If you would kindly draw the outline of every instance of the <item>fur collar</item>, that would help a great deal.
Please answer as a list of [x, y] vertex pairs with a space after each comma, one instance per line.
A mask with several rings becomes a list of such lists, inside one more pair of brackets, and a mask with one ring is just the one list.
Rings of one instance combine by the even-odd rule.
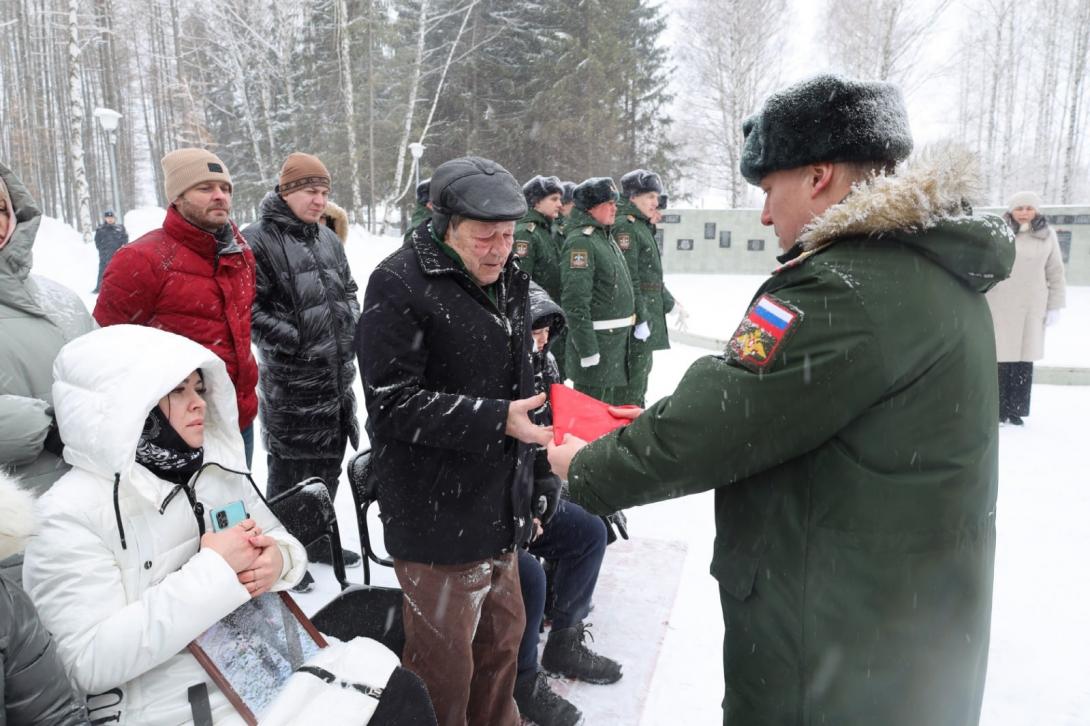
[[879, 237], [889, 232], [900, 231], [918, 232], [931, 228], [943, 220], [968, 215], [968, 202], [979, 194], [981, 185], [976, 156], [967, 149], [955, 146], [941, 146], [926, 151], [900, 165], [894, 174], [877, 174], [852, 186], [852, 192], [841, 202], [831, 207], [807, 225], [798, 239], [805, 251], [815, 250], [844, 237], [855, 236]]
[[19, 487], [15, 479], [0, 469], [0, 560], [22, 550], [26, 541], [35, 529], [34, 507], [34, 498], [29, 492]]

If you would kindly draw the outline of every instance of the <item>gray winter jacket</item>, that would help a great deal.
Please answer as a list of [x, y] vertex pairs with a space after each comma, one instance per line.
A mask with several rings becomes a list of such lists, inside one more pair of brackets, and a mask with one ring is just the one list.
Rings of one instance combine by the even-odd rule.
[[[57, 353], [64, 344], [97, 326], [77, 295], [69, 289], [49, 279], [30, 274], [33, 246], [42, 214], [23, 184], [6, 166], [0, 164], [0, 175], [8, 189], [15, 214], [16, 228], [10, 240], [0, 251], [0, 411], [0, 467], [18, 477], [34, 494], [41, 494], [69, 468], [62, 460], [44, 448], [53, 422], [52, 405], [52, 365]], [[18, 581], [20, 559], [0, 559], [0, 571]]]
[[75, 292], [51, 280], [31, 274], [32, 249], [42, 213], [21, 182], [7, 167], [0, 165], [0, 173], [9, 190], [16, 216], [16, 228], [8, 244], [0, 249], [0, 340], [5, 341], [0, 347], [0, 466], [8, 469], [35, 493], [40, 494], [69, 468], [59, 458], [43, 448], [52, 422], [52, 365], [57, 353], [64, 344], [97, 326]]
[[[55, 643], [41, 622], [32, 602], [20, 585], [0, 575], [0, 726], [69, 726], [89, 723], [84, 706], [73, 691], [58, 655]], [[0, 559], [22, 548], [23, 540], [31, 531], [32, 496], [17, 487], [14, 480], [0, 470]]]

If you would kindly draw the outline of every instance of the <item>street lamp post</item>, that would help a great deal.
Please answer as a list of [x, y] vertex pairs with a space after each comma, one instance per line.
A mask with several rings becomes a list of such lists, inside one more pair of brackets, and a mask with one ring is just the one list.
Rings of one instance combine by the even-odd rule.
[[420, 180], [420, 160], [425, 149], [425, 145], [419, 142], [413, 142], [408, 145], [408, 147], [413, 159], [414, 181], [414, 189], [419, 186]]
[[109, 108], [95, 108], [93, 114], [98, 120], [107, 137], [108, 143], [107, 147], [111, 170], [111, 182], [113, 197], [113, 207], [118, 219], [123, 220], [123, 214], [121, 209], [116, 157], [117, 131], [122, 114]]

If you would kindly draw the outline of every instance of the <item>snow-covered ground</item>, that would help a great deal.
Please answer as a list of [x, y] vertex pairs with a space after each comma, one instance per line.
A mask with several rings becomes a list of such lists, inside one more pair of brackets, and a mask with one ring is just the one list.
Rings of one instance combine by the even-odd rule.
[[[1082, 457], [1090, 387], [1034, 386], [1032, 415], [1024, 428], [1001, 428], [1001, 472], [992, 642], [983, 726], [1074, 726], [1090, 724], [1090, 625], [1085, 614], [1090, 593], [1085, 560], [1090, 547], [1090, 481]], [[652, 567], [625, 565], [625, 577], [612, 579], [616, 592], [600, 592], [593, 617], [596, 648], [626, 663], [626, 678], [612, 686], [574, 685], [567, 695], [587, 714], [587, 724], [618, 724], [618, 705], [633, 699], [645, 701], [641, 724], [703, 726], [721, 723], [721, 624], [716, 584], [708, 573], [714, 532], [712, 497], [709, 493], [628, 511], [634, 542], [667, 543], [655, 551], [684, 552], [683, 561]], [[671, 275], [666, 283], [689, 311], [691, 332], [723, 338], [729, 336], [762, 278], [753, 276]], [[67, 226], [47, 218], [36, 243], [34, 271], [71, 286], [91, 308], [98, 254]], [[1090, 366], [1090, 287], [1068, 289], [1068, 311], [1048, 335], [1046, 364]], [[707, 351], [684, 345], [656, 355], [649, 399], [668, 395], [689, 364]], [[626, 625], [650, 615], [639, 607], [625, 607], [626, 587], [654, 588], [656, 583], [670, 583], [656, 607], [665, 603], [667, 622], [648, 625], [648, 637], [632, 637]], [[398, 246], [400, 238], [371, 239], [355, 227], [347, 251], [357, 280], [363, 288], [372, 266]], [[298, 598], [311, 613], [335, 595], [337, 589], [328, 566], [313, 566], [319, 584], [314, 592]], [[356, 549], [354, 513], [347, 487], [342, 487], [337, 506], [345, 545]], [[133, 237], [160, 224], [162, 210], [145, 209], [128, 213], [125, 221]], [[260, 482], [267, 472], [259, 436], [253, 472]], [[380, 584], [394, 584], [391, 571], [376, 567], [373, 580]], [[625, 559], [615, 551], [607, 554], [605, 569]]]

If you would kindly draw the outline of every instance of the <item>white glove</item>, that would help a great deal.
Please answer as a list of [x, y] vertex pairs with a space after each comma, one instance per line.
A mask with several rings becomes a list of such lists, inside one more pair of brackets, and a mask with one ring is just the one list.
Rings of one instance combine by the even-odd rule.
[[1046, 312], [1046, 317], [1045, 321], [1046, 327], [1050, 327], [1059, 321], [1061, 314], [1061, 309], [1051, 309]]
[[638, 340], [645, 341], [650, 337], [650, 327], [648, 322], [644, 321], [636, 325], [633, 332], [634, 337]]
[[580, 359], [580, 364], [582, 368], [587, 368], [592, 367], [600, 363], [600, 353], [593, 354], [594, 355]]

